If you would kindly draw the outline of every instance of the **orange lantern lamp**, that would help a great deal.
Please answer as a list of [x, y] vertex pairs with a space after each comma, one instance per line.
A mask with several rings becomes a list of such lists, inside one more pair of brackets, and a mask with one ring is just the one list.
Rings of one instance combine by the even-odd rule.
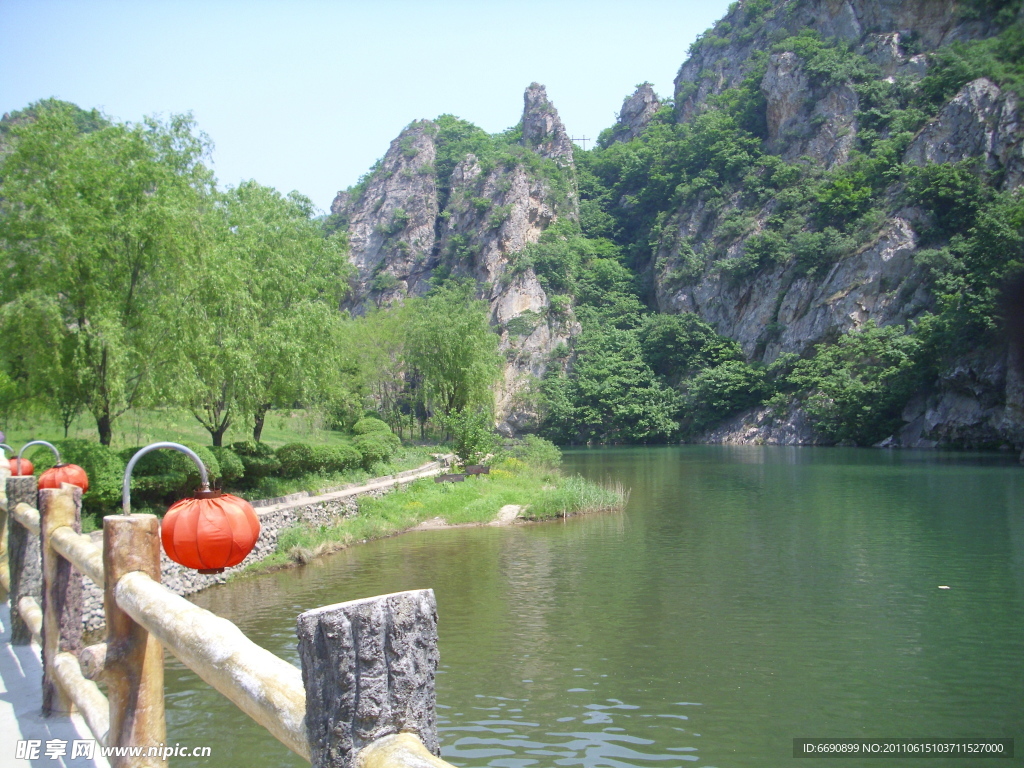
[[144, 454], [159, 448], [169, 448], [186, 454], [198, 467], [201, 478], [201, 488], [191, 497], [177, 502], [169, 508], [161, 523], [161, 537], [164, 550], [170, 559], [180, 564], [206, 574], [221, 573], [225, 568], [240, 564], [255, 546], [260, 532], [260, 522], [250, 502], [233, 495], [210, 489], [207, 471], [199, 457], [190, 449], [175, 443], [155, 443], [142, 449], [133, 456], [126, 469], [123, 488], [123, 512], [130, 515], [130, 499], [129, 492], [130, 476], [136, 462]]
[[49, 488], [54, 489], [60, 488], [62, 483], [68, 483], [80, 487], [84, 493], [89, 490], [89, 481], [85, 470], [80, 466], [73, 464], [62, 463], [60, 454], [57, 448], [47, 441], [37, 440], [25, 444], [19, 452], [19, 457], [14, 461], [27, 462], [30, 469], [28, 473], [23, 472], [20, 474], [31, 474], [31, 464], [21, 458], [26, 449], [34, 445], [42, 445], [48, 447], [53, 452], [56, 459], [56, 465], [42, 472], [39, 478], [38, 485], [39, 489]]
[[[11, 476], [31, 476], [34, 472], [34, 468], [31, 462], [26, 459], [18, 458], [12, 458], [8, 460], [8, 464]], [[5, 444], [1, 444], [3, 448], [12, 452], [14, 450]]]

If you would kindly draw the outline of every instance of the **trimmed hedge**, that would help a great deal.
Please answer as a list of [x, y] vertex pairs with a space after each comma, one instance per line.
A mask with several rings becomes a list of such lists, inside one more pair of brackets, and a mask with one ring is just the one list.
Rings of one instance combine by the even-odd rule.
[[319, 445], [313, 447], [313, 458], [319, 472], [341, 472], [358, 467], [361, 463], [362, 457], [358, 450], [351, 446], [345, 445]]
[[353, 433], [357, 435], [362, 435], [386, 432], [391, 434], [391, 428], [383, 421], [377, 418], [365, 417], [355, 423], [352, 429]]
[[397, 451], [401, 445], [399, 438], [389, 431], [358, 435], [352, 442], [361, 455], [363, 467], [368, 470], [376, 463], [388, 461]]
[[308, 473], [317, 471], [313, 468], [315, 464], [312, 447], [303, 443], [289, 443], [277, 449], [276, 456], [281, 465], [280, 473], [287, 478], [296, 478]]
[[219, 464], [220, 473], [217, 478], [218, 486], [222, 487], [230, 485], [236, 485], [245, 473], [245, 467], [240, 457], [228, 447], [213, 447], [209, 448]]
[[274, 475], [280, 472], [282, 467], [274, 449], [264, 443], [258, 443], [254, 441], [235, 442], [228, 446], [239, 458], [243, 466], [242, 484], [248, 487], [255, 487], [263, 477]]
[[345, 445], [320, 445], [312, 446], [300, 443], [293, 443], [278, 448], [277, 457], [281, 464], [281, 473], [286, 477], [295, 478], [304, 474], [342, 472], [359, 466], [363, 460], [362, 454], [355, 448]]

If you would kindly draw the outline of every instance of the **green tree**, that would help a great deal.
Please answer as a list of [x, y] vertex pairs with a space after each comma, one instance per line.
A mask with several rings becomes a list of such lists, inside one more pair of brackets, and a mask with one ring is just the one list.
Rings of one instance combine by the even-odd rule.
[[301, 401], [308, 405], [331, 399], [337, 376], [337, 327], [340, 320], [338, 306], [347, 286], [347, 277], [351, 269], [345, 258], [345, 241], [339, 234], [325, 238], [312, 216], [312, 203], [297, 194], [286, 196], [250, 181], [226, 192], [212, 214], [210, 245], [205, 255], [202, 275], [192, 286], [183, 303], [188, 321], [179, 326], [180, 349], [186, 353], [178, 366], [177, 396], [211, 434], [213, 445], [220, 446], [228, 426], [241, 415], [253, 420], [253, 439], [258, 442], [268, 410]]
[[921, 341], [897, 326], [879, 327], [871, 320], [859, 330], [846, 334], [835, 345], [819, 345], [813, 358], [797, 362], [788, 380], [804, 392], [805, 406], [818, 431], [837, 442], [849, 442], [859, 445], [872, 445], [890, 435], [902, 424], [900, 415], [905, 404], [922, 383], [927, 369], [920, 360]]
[[173, 116], [166, 124], [150, 120], [140, 124], [90, 125], [88, 133], [80, 130], [80, 110], [57, 101], [33, 106], [31, 118], [10, 127], [4, 138], [10, 149], [0, 160], [0, 244], [5, 254], [0, 317], [8, 342], [4, 353], [6, 368], [28, 391], [57, 404], [55, 410], [81, 403], [95, 418], [101, 442], [109, 446], [115, 419], [152, 392], [153, 375], [170, 357], [164, 335], [181, 286], [198, 263], [204, 240], [199, 214], [209, 203], [214, 178], [202, 162], [208, 144], [188, 116]]
[[682, 407], [684, 420], [692, 432], [701, 432], [713, 426], [724, 419], [740, 411], [757, 405], [765, 400], [772, 393], [763, 368], [753, 366], [742, 360], [727, 360], [721, 364], [702, 370], [687, 382]]
[[412, 301], [405, 304], [371, 312], [346, 324], [341, 348], [348, 353], [346, 369], [353, 390], [371, 402], [374, 408], [399, 437], [403, 436], [406, 419], [412, 421], [415, 416], [414, 390], [418, 382], [409, 375], [407, 360], [408, 330], [411, 315], [418, 302]]
[[647, 315], [639, 331], [639, 336], [644, 359], [656, 374], [675, 384], [706, 368], [713, 367], [725, 361], [742, 359], [742, 352], [737, 342], [718, 335], [712, 327], [692, 312], [675, 315], [655, 314]]
[[584, 330], [577, 343], [575, 364], [568, 374], [554, 372], [541, 383], [541, 399], [544, 412], [543, 433], [549, 438], [560, 443], [595, 442], [662, 442], [678, 429], [673, 417], [677, 407], [677, 395], [671, 388], [659, 381], [643, 358], [636, 331], [602, 324], [590, 308], [584, 308], [582, 314]]
[[497, 350], [498, 336], [490, 329], [486, 304], [472, 299], [472, 286], [467, 283], [454, 283], [436, 289], [423, 299], [414, 301], [408, 328], [407, 362], [422, 379], [421, 398], [426, 409], [448, 416], [466, 409], [482, 408], [491, 413], [494, 406], [493, 388], [501, 374], [502, 360]]

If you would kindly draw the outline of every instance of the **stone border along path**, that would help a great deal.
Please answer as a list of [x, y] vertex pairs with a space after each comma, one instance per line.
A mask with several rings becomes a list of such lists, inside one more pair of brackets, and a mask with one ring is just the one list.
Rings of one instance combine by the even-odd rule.
[[[399, 485], [438, 474], [449, 466], [453, 456], [445, 455], [436, 461], [393, 475], [375, 478], [361, 485], [347, 487], [317, 495], [302, 492], [283, 497], [252, 502], [261, 523], [261, 531], [254, 550], [241, 564], [214, 575], [201, 574], [171, 561], [161, 549], [161, 572], [163, 585], [181, 596], [192, 594], [213, 585], [224, 583], [231, 574], [274, 553], [281, 532], [301, 522], [317, 525], [327, 524], [337, 519], [353, 517], [357, 512], [356, 497], [363, 495], [382, 495]], [[87, 631], [100, 630], [104, 625], [103, 600], [102, 589], [86, 578], [84, 584], [83, 628]], [[102, 530], [91, 533], [96, 544], [102, 547]]]

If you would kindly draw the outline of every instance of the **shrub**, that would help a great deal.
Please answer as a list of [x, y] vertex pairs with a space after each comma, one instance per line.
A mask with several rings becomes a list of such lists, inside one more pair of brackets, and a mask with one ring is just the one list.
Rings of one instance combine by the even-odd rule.
[[[121, 502], [123, 477], [125, 468], [125, 461], [109, 447], [85, 439], [69, 439], [53, 442], [61, 454], [62, 461], [80, 466], [84, 469], [89, 479], [89, 491], [83, 495], [83, 512], [100, 516], [117, 511]], [[34, 463], [39, 471], [55, 465], [55, 459], [50, 451], [39, 451]]]
[[498, 444], [492, 416], [486, 410], [473, 410], [468, 408], [445, 417], [439, 417], [442, 426], [452, 437], [453, 448], [461, 464], [473, 464], [483, 460], [484, 456], [494, 452]]
[[228, 447], [238, 456], [245, 470], [242, 478], [243, 484], [249, 487], [255, 486], [261, 478], [278, 473], [281, 469], [281, 463], [277, 457], [273, 448], [265, 444], [252, 441], [235, 442]]
[[376, 463], [388, 461], [393, 456], [400, 446], [400, 440], [390, 432], [382, 432], [360, 435], [355, 438], [353, 442], [355, 448], [361, 455], [363, 467], [368, 470]]
[[244, 476], [245, 468], [240, 457], [228, 447], [211, 447], [210, 450], [217, 460], [220, 472], [217, 478], [218, 484], [222, 487], [229, 485], [237, 485], [239, 480]]
[[281, 467], [280, 471], [283, 476], [289, 478], [296, 478], [308, 473], [317, 471], [313, 450], [311, 446], [301, 443], [290, 443], [276, 450], [276, 455]]
[[361, 435], [385, 432], [391, 433], [390, 427], [383, 421], [378, 418], [367, 416], [356, 422], [352, 429], [353, 433], [357, 435]]
[[835, 345], [817, 345], [815, 357], [796, 362], [788, 381], [805, 391], [805, 407], [819, 432], [834, 441], [872, 445], [892, 434], [902, 425], [901, 412], [907, 402], [920, 387], [928, 369], [921, 359], [921, 341], [897, 326], [879, 327], [872, 320], [859, 330], [845, 334]]
[[526, 435], [521, 441], [513, 445], [507, 452], [511, 457], [527, 464], [547, 469], [552, 469], [558, 467], [562, 461], [561, 451], [553, 442], [536, 435]]
[[702, 431], [711, 427], [734, 413], [757, 405], [772, 394], [763, 369], [754, 367], [745, 362], [732, 360], [702, 371], [690, 380], [684, 403], [684, 410], [693, 431]]
[[334, 472], [343, 472], [358, 467], [362, 461], [362, 455], [356, 448], [346, 445], [321, 445], [312, 447], [312, 461], [317, 468], [316, 471], [329, 473]]

